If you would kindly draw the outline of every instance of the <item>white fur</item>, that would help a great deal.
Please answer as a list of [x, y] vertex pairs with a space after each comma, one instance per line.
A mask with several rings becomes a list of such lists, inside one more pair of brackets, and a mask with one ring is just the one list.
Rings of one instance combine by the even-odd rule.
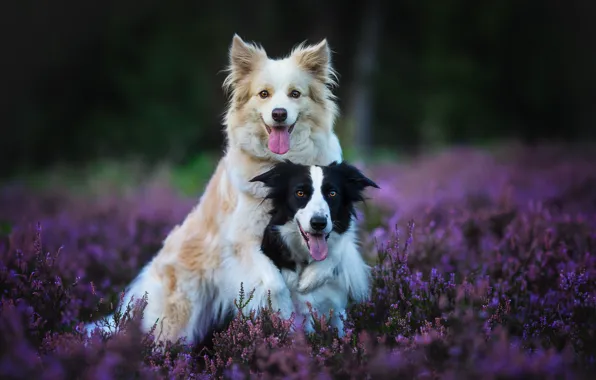
[[333, 228], [330, 213], [329, 207], [321, 191], [323, 180], [323, 172], [320, 166], [310, 166], [310, 174], [314, 191], [307, 205], [296, 213], [296, 218], [305, 232], [315, 232], [311, 230], [310, 221], [313, 216], [324, 216], [328, 222], [322, 233], [329, 234]]
[[287, 96], [292, 90], [296, 90], [304, 94], [308, 89], [308, 78], [295, 70], [295, 65], [288, 59], [277, 61], [269, 61], [264, 64], [263, 71], [260, 72], [256, 79], [261, 89], [268, 89], [270, 94], [268, 98], [264, 99], [259, 98], [255, 99], [263, 119], [268, 126], [272, 126], [277, 123], [272, 119], [272, 110], [278, 108], [284, 108], [287, 112], [287, 118], [285, 122], [289, 125], [294, 124], [297, 120], [300, 110], [299, 106], [301, 99], [295, 99]]
[[[298, 315], [306, 319], [305, 330], [308, 332], [312, 331], [312, 321], [307, 304], [309, 301], [313, 310], [318, 312], [319, 316], [324, 315], [328, 317], [331, 310], [333, 310], [332, 317], [330, 321], [331, 325], [338, 328], [339, 334], [343, 335], [343, 323], [339, 316], [345, 316], [348, 300], [348, 296], [358, 303], [367, 299], [370, 293], [370, 268], [364, 261], [359, 252], [357, 240], [356, 228], [353, 224], [352, 227], [342, 235], [332, 232], [328, 240], [329, 250], [327, 258], [322, 261], [312, 261], [304, 267], [298, 266], [296, 271], [282, 269], [282, 274], [289, 288]], [[292, 253], [302, 259], [309, 258], [310, 254], [295, 222], [292, 221], [279, 228], [282, 237]]]
[[[225, 119], [227, 143], [226, 151], [197, 206], [191, 211], [182, 224], [175, 227], [164, 241], [163, 247], [141, 271], [127, 289], [121, 311], [131, 297], [139, 299], [148, 292], [148, 304], [143, 314], [142, 329], [147, 332], [158, 319], [157, 340], [174, 340], [184, 337], [190, 342], [203, 339], [209, 330], [223, 322], [226, 313], [232, 310], [242, 282], [247, 293], [255, 288], [255, 294], [249, 308], [267, 305], [267, 290], [271, 291], [273, 306], [288, 317], [294, 309], [288, 286], [282, 274], [260, 250], [263, 233], [269, 218], [266, 207], [262, 207], [262, 198], [266, 191], [261, 184], [249, 183], [250, 179], [267, 170], [275, 163], [285, 159], [305, 165], [323, 165], [342, 160], [340, 143], [332, 128], [338, 113], [334, 98], [327, 86], [333, 82], [328, 46], [326, 40], [315, 46], [299, 46], [288, 57], [281, 59], [269, 59], [263, 50], [235, 36], [230, 51], [230, 72], [224, 85], [231, 90], [232, 96]], [[267, 132], [263, 120], [267, 123], [274, 107], [286, 108], [289, 120], [297, 121], [290, 139], [290, 151], [284, 155], [273, 154], [267, 147]], [[330, 273], [328, 266], [334, 260], [327, 260], [307, 272], [305, 287], [320, 280]], [[359, 273], [339, 276], [339, 285], [359, 295], [363, 287]], [[359, 260], [357, 252], [348, 239], [346, 243], [339, 243], [343, 251], [339, 267]], [[302, 96], [296, 99], [286, 96], [292, 87], [302, 92]], [[261, 99], [257, 94], [265, 87], [272, 93], [271, 98]], [[317, 76], [304, 69], [304, 65], [315, 65]], [[86, 325], [88, 331], [95, 329], [95, 323]], [[315, 101], [313, 89], [322, 95]]]
[[243, 256], [239, 259], [233, 255], [227, 254], [222, 262], [221, 270], [222, 274], [218, 281], [218, 288], [225, 294], [225, 298], [233, 300], [237, 296], [242, 282], [246, 293], [254, 290], [253, 299], [248, 306], [248, 310], [267, 306], [268, 291], [270, 291], [272, 303], [275, 307], [280, 309], [283, 316], [289, 318], [293, 309], [288, 288], [278, 270], [272, 263], [261, 251], [262, 234], [266, 227], [269, 216], [265, 214], [267, 207], [262, 207], [261, 201], [257, 202], [254, 198], [242, 196], [238, 206], [244, 212], [231, 220], [226, 238], [229, 246], [238, 241], [239, 236], [246, 236], [253, 244], [244, 246], [248, 248], [249, 256]]
[[[364, 261], [359, 253], [356, 229], [353, 220], [349, 229], [344, 234], [338, 234], [332, 231], [333, 222], [330, 217], [329, 207], [322, 190], [323, 179], [323, 172], [320, 167], [312, 166], [310, 172], [314, 191], [307, 205], [297, 212], [293, 220], [278, 228], [282, 238], [297, 262], [309, 261], [308, 265], [304, 266], [298, 265], [296, 271], [282, 269], [282, 274], [290, 290], [298, 315], [306, 318], [305, 331], [312, 331], [312, 321], [308, 307], [307, 302], [311, 304], [313, 310], [318, 312], [319, 318], [322, 314], [328, 317], [331, 310], [333, 310], [330, 322], [333, 327], [337, 327], [340, 335], [344, 335], [343, 324], [340, 315], [344, 317], [349, 295], [358, 303], [368, 298], [370, 290], [370, 268]], [[309, 232], [310, 227], [309, 222], [314, 215], [325, 215], [327, 219], [327, 226], [324, 233], [331, 233], [327, 242], [329, 249], [327, 259], [320, 261], [313, 261], [307, 246], [295, 221], [299, 222], [305, 232]]]

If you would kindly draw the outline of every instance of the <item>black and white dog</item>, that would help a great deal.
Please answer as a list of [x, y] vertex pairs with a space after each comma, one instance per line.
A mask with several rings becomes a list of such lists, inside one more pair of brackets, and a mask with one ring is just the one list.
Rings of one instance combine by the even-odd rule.
[[281, 271], [291, 293], [298, 317], [306, 317], [305, 331], [312, 331], [312, 323], [306, 301], [321, 315], [333, 311], [330, 323], [343, 335], [343, 323], [339, 315], [344, 316], [349, 297], [358, 302], [365, 300], [370, 293], [370, 268], [364, 261], [359, 252], [355, 224], [355, 204], [363, 200], [363, 192], [368, 187], [379, 188], [374, 182], [365, 176], [356, 168], [344, 162], [327, 166], [306, 166], [286, 161], [277, 164], [270, 170], [252, 179], [251, 182], [262, 182], [268, 189], [267, 199], [272, 201], [271, 219], [265, 231], [262, 243], [262, 250]]

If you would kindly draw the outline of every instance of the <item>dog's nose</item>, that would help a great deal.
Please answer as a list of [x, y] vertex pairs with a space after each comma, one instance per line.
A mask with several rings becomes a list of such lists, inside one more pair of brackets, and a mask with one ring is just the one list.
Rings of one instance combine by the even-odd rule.
[[316, 215], [311, 218], [310, 223], [312, 229], [316, 231], [320, 231], [324, 230], [327, 225], [327, 219], [325, 216], [321, 215]]
[[272, 117], [274, 121], [278, 122], [282, 122], [286, 120], [287, 118], [287, 113], [286, 109], [282, 108], [274, 108], [272, 112]]

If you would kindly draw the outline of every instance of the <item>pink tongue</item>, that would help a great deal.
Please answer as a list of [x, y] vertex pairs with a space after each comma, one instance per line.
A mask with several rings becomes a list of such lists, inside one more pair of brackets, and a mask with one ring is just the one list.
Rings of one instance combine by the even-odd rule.
[[319, 261], [323, 260], [327, 257], [328, 249], [327, 241], [323, 235], [316, 235], [308, 234], [309, 239], [310, 253], [314, 260]]
[[273, 153], [280, 154], [284, 154], [288, 152], [290, 147], [290, 134], [287, 128], [272, 128], [271, 132], [269, 135], [268, 147]]

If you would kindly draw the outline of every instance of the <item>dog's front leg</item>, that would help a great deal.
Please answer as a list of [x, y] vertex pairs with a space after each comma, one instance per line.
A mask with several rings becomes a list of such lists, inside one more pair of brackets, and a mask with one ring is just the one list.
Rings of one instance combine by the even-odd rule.
[[259, 267], [263, 268], [261, 275], [263, 292], [265, 297], [264, 301], [267, 302], [267, 298], [270, 294], [271, 305], [274, 311], [280, 311], [281, 316], [286, 319], [290, 318], [294, 310], [294, 306], [292, 300], [290, 291], [280, 271], [269, 258], [264, 255], [259, 248], [258, 251], [258, 261], [260, 262]]
[[323, 285], [337, 274], [337, 270], [338, 262], [332, 257], [328, 257], [326, 260], [322, 261], [313, 262], [306, 266], [300, 275], [298, 286], [298, 291], [301, 293], [306, 293], [311, 292]]
[[226, 276], [232, 285], [233, 291], [237, 293], [242, 282], [246, 297], [252, 293], [251, 300], [245, 300], [247, 312], [253, 310], [258, 314], [261, 307], [267, 307], [270, 296], [271, 305], [274, 311], [280, 311], [281, 316], [286, 319], [290, 318], [294, 310], [290, 292], [288, 287], [280, 271], [267, 256], [263, 254], [258, 244], [254, 244], [248, 245], [244, 244], [242, 253], [234, 260], [232, 260], [233, 264], [227, 262]]

